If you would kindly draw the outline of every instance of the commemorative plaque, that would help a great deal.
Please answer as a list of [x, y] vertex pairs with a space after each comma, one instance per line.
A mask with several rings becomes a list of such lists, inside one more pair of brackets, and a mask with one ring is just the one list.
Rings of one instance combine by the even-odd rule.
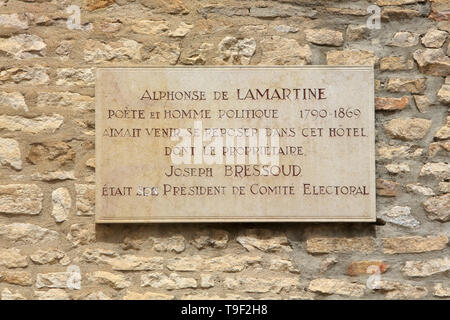
[[224, 67], [98, 68], [96, 83], [96, 219], [97, 223], [206, 222], [361, 221], [375, 221], [374, 96], [373, 67], [349, 67], [309, 66], [305, 67]]

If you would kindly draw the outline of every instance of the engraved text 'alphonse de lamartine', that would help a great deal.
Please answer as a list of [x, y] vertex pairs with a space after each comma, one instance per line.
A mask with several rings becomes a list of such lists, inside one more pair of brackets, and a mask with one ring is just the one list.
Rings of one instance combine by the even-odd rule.
[[96, 221], [100, 223], [119, 222], [221, 222], [270, 221], [375, 221], [374, 107], [373, 67], [207, 67], [202, 68], [98, 68], [96, 84]]

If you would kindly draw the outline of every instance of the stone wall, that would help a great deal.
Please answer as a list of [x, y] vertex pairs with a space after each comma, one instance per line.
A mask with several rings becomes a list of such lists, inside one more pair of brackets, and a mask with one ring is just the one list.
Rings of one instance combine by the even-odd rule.
[[[231, 0], [0, 0], [0, 294], [2, 299], [170, 299], [210, 298], [339, 299], [345, 298], [382, 299], [426, 298], [443, 299], [450, 297], [448, 240], [450, 213], [450, 119], [447, 114], [450, 101], [449, 0], [400, 0], [340, 1], [289, 0], [257, 1]], [[101, 66], [200, 65], [234, 65], [293, 65], [316, 64], [343, 65], [374, 64], [376, 77], [377, 223], [179, 224], [137, 225], [94, 225], [95, 148], [94, 143], [94, 100], [95, 68]], [[376, 4], [381, 10], [381, 29], [366, 28], [368, 6]], [[81, 8], [81, 23], [77, 25], [76, 8]], [[378, 270], [380, 281], [369, 274]]]

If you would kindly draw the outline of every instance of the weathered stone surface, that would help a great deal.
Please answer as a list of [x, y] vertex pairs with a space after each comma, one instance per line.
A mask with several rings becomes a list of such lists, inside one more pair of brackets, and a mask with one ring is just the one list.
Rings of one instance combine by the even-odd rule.
[[381, 16], [383, 22], [383, 20], [387, 21], [402, 20], [408, 19], [409, 20], [420, 15], [420, 13], [418, 10], [408, 9], [404, 9], [400, 7], [396, 7], [392, 6], [393, 7], [386, 7], [382, 9]]
[[450, 182], [440, 182], [439, 185], [439, 191], [442, 193], [450, 193]]
[[314, 254], [323, 253], [330, 253], [332, 252], [337, 253], [354, 252], [369, 253], [373, 252], [376, 248], [376, 244], [374, 239], [369, 237], [353, 238], [335, 238], [331, 237], [327, 238], [321, 237], [311, 238], [307, 240], [306, 245], [307, 251]]
[[125, 271], [148, 271], [159, 270], [163, 269], [163, 258], [159, 257], [148, 257], [129, 255], [123, 255], [121, 256], [112, 258], [108, 258], [104, 259], [104, 263], [105, 262], [112, 266], [112, 270]]
[[388, 45], [398, 47], [411, 47], [417, 45], [419, 42], [419, 34], [415, 33], [402, 31], [403, 32], [399, 32], [395, 33], [392, 39], [388, 44]]
[[408, 118], [404, 119], [394, 119], [389, 121], [384, 127], [388, 135], [398, 139], [405, 140], [416, 140], [424, 138], [428, 132], [431, 126], [431, 120], [424, 119], [420, 118]]
[[153, 9], [158, 13], [179, 14], [185, 14], [189, 13], [189, 11], [182, 0], [139, 0], [142, 5], [148, 8]]
[[18, 31], [25, 30], [29, 28], [29, 21], [28, 17], [24, 14], [21, 14], [14, 13], [10, 14], [0, 14], [0, 34], [4, 34], [11, 33]]
[[176, 273], [172, 273], [168, 276], [162, 273], [156, 272], [145, 274], [141, 276], [141, 286], [145, 287], [149, 286], [153, 288], [163, 288], [169, 290], [180, 289], [193, 288], [197, 288], [197, 282], [194, 278], [182, 277]]
[[84, 51], [84, 61], [91, 63], [100, 63], [110, 61], [141, 61], [141, 50], [143, 45], [133, 40], [127, 39], [121, 39], [115, 42], [103, 43], [98, 41], [92, 40], [87, 40]]
[[50, 132], [54, 132], [63, 125], [64, 117], [58, 114], [51, 115], [46, 115], [40, 116], [33, 118], [26, 118], [18, 116], [14, 116], [0, 115], [0, 129], [5, 129], [11, 131], [20, 131], [24, 133], [30, 133], [34, 134], [39, 133], [45, 131]]
[[414, 218], [411, 214], [411, 208], [406, 206], [405, 207], [399, 206], [394, 206], [388, 210], [384, 211], [382, 215], [382, 219], [393, 224], [398, 225], [403, 227], [412, 228], [419, 226], [419, 221]]
[[416, 106], [419, 111], [423, 113], [427, 112], [431, 104], [431, 103], [427, 96], [423, 95], [414, 95], [414, 98]]
[[306, 36], [306, 40], [314, 44], [321, 45], [336, 46], [340, 46], [344, 43], [343, 36], [342, 32], [334, 30], [328, 29], [307, 29], [304, 31]]
[[266, 252], [280, 252], [278, 251], [288, 252], [292, 251], [288, 240], [285, 234], [280, 232], [275, 232], [268, 229], [247, 229], [239, 234], [236, 240], [239, 243], [247, 250], [250, 251], [257, 249]]
[[94, 98], [88, 96], [84, 96], [77, 93], [65, 92], [44, 92], [39, 94], [37, 100], [37, 107], [46, 108], [51, 107], [55, 107], [68, 108], [71, 110], [94, 110]]
[[56, 222], [62, 222], [67, 220], [70, 211], [71, 205], [71, 197], [69, 191], [65, 188], [62, 187], [57, 189], [52, 192], [52, 202], [53, 206], [52, 215]]
[[377, 270], [381, 273], [383, 273], [387, 271], [387, 270], [390, 266], [382, 261], [380, 260], [363, 260], [361, 261], [355, 261], [350, 264], [347, 269], [347, 274], [351, 276], [356, 276], [361, 275], [372, 274]]
[[391, 174], [396, 174], [410, 172], [410, 168], [408, 164], [406, 163], [393, 163], [385, 165], [386, 170]]
[[43, 288], [58, 288], [62, 289], [64, 288], [68, 288], [69, 278], [71, 277], [71, 273], [69, 272], [55, 272], [51, 273], [38, 273], [36, 279], [36, 286], [38, 289]]
[[441, 21], [448, 22], [450, 14], [448, 12], [448, 4], [446, 0], [431, 0], [431, 12], [428, 18], [437, 21]]
[[[60, 258], [60, 261], [59, 261], [61, 265], [66, 266], [68, 266], [72, 261], [68, 256], [64, 256], [61, 260]], [[75, 259], [78, 260], [78, 258]]]
[[381, 6], [395, 6], [407, 4], [412, 4], [420, 2], [425, 2], [422, 0], [376, 0], [375, 3], [376, 5]]
[[226, 248], [229, 240], [229, 235], [227, 231], [218, 229], [204, 229], [206, 230], [197, 231], [194, 235], [193, 239], [191, 243], [198, 249], [202, 249], [207, 247], [220, 248]]
[[178, 271], [182, 272], [186, 271], [212, 272], [216, 271], [225, 272], [239, 272], [244, 270], [253, 265], [258, 265], [262, 260], [261, 256], [253, 255], [233, 255], [229, 254], [224, 256], [212, 257], [200, 256], [198, 255], [186, 257], [178, 257], [167, 260], [167, 268], [172, 271]]
[[21, 214], [36, 215], [40, 213], [42, 209], [43, 193], [40, 187], [36, 185], [32, 184], [11, 184], [7, 185], [0, 185], [0, 213], [15, 214]]
[[1, 300], [26, 300], [26, 298], [22, 295], [19, 293], [13, 293], [9, 290], [10, 289], [4, 288], [1, 293]]
[[0, 271], [0, 282], [4, 282], [10, 284], [24, 286], [31, 286], [33, 282], [31, 273], [26, 271]]
[[49, 17], [45, 15], [44, 15], [37, 17], [37, 19], [35, 21], [36, 25], [43, 26], [48, 26], [53, 25], [54, 21], [54, 20]]
[[324, 273], [330, 269], [333, 266], [338, 263], [338, 259], [334, 256], [332, 256], [323, 259], [320, 264], [320, 273]]
[[389, 180], [383, 179], [377, 179], [376, 182], [376, 194], [380, 196], [393, 197], [397, 196], [399, 189], [399, 184], [395, 182]]
[[139, 20], [137, 21], [130, 21], [131, 24], [132, 22], [131, 29], [132, 31], [139, 34], [150, 34], [157, 35], [167, 33], [169, 29], [169, 23], [163, 20]]
[[150, 239], [153, 239], [153, 249], [159, 252], [167, 252], [165, 251], [171, 252], [180, 253], [184, 251], [186, 247], [185, 242], [185, 238], [180, 235], [176, 235], [174, 236], [163, 238], [157, 238], [155, 237]]
[[414, 62], [412, 59], [408, 59], [402, 56], [403, 57], [393, 56], [388, 56], [390, 57], [385, 57], [381, 58], [380, 63], [380, 70], [383, 71], [397, 71], [412, 70], [414, 67]]
[[431, 29], [427, 31], [427, 32], [423, 37], [421, 41], [424, 46], [428, 48], [441, 48], [447, 38], [447, 32], [438, 30], [436, 29]]
[[21, 170], [22, 168], [21, 152], [20, 151], [19, 144], [16, 140], [7, 138], [0, 138], [0, 165], [9, 166], [17, 170]]
[[137, 250], [141, 250], [142, 246], [143, 246], [147, 239], [144, 237], [138, 237], [140, 236], [133, 237], [125, 236], [123, 239], [121, 246], [124, 250], [128, 250], [132, 249]]
[[390, 160], [398, 158], [399, 159], [403, 159], [417, 158], [423, 154], [423, 149], [412, 146], [412, 147], [406, 145], [392, 146], [382, 145], [377, 148], [377, 160]]
[[442, 250], [446, 248], [448, 243], [448, 238], [444, 235], [437, 236], [409, 236], [386, 238], [382, 238], [383, 246], [383, 252], [386, 254], [413, 253], [416, 253]]
[[31, 144], [31, 147], [27, 156], [27, 160], [34, 165], [38, 164], [42, 164], [47, 166], [51, 166], [51, 164], [55, 164], [59, 167], [65, 164], [73, 162], [75, 158], [75, 153], [69, 144], [61, 141], [59, 142], [49, 142], [35, 143]]
[[294, 39], [289, 39], [276, 36], [264, 38], [261, 42], [262, 56], [259, 65], [305, 65], [311, 63], [312, 55], [310, 47], [306, 44], [302, 46]]
[[87, 167], [95, 169], [95, 165], [96, 165], [95, 161], [95, 157], [93, 158], [91, 158], [86, 161], [85, 164]]
[[73, 246], [84, 245], [95, 242], [96, 238], [95, 230], [95, 226], [91, 224], [80, 223], [78, 224], [74, 224], [70, 226], [70, 230], [67, 236], [67, 240], [71, 242]]
[[103, 271], [98, 271], [91, 273], [88, 277], [89, 280], [95, 283], [102, 285], [107, 285], [117, 290], [123, 289], [128, 287], [132, 284], [131, 283], [127, 278], [127, 277], [121, 274], [117, 274], [109, 272]]
[[24, 98], [24, 96], [19, 92], [2, 92], [4, 91], [0, 92], [0, 107], [12, 108], [14, 110], [22, 110], [26, 112], [30, 111], [29, 110]]
[[69, 300], [70, 298], [69, 294], [64, 290], [62, 289], [48, 289], [50, 290], [42, 291], [36, 291], [34, 292], [35, 296], [38, 300]]
[[448, 84], [444, 84], [440, 89], [437, 94], [437, 97], [440, 102], [446, 105], [450, 105], [450, 85]]
[[61, 41], [61, 42], [55, 50], [56, 54], [57, 54], [62, 57], [66, 57], [69, 56], [72, 49], [72, 43], [69, 41]]
[[210, 288], [215, 286], [216, 278], [216, 277], [210, 274], [201, 274], [199, 284], [201, 288]]
[[312, 17], [316, 15], [317, 11], [312, 9], [303, 7], [299, 8], [293, 6], [289, 6], [281, 8], [273, 7], [259, 7], [251, 6], [249, 9], [249, 15], [253, 17], [264, 18], [290, 17], [293, 16], [301, 16]]
[[27, 257], [24, 255], [22, 255], [20, 250], [15, 248], [6, 249], [0, 248], [0, 266], [3, 266], [7, 268], [19, 268], [26, 267], [28, 266]]
[[413, 284], [405, 283], [404, 281], [400, 282], [387, 280], [381, 280], [378, 285], [375, 289], [386, 293], [386, 299], [419, 299], [424, 297], [428, 294], [428, 290], [424, 287], [412, 285]]
[[327, 10], [326, 11], [333, 14], [341, 15], [360, 16], [364, 16], [368, 15], [368, 14], [367, 10], [349, 8], [329, 7], [325, 9]]
[[40, 181], [56, 181], [61, 180], [59, 181], [68, 180], [75, 180], [74, 171], [68, 171], [58, 170], [56, 171], [45, 171], [41, 173], [37, 172], [31, 175], [31, 179], [33, 180]]
[[376, 97], [375, 100], [375, 109], [377, 110], [390, 111], [401, 110], [405, 108], [409, 103], [409, 101], [410, 101], [408, 96], [404, 96], [400, 98], [380, 97]]
[[318, 278], [320, 279], [315, 279], [310, 282], [308, 288], [309, 291], [316, 292], [324, 294], [336, 294], [345, 296], [356, 297], [360, 297], [364, 295], [365, 290], [365, 286], [362, 284], [339, 279], [334, 279]]
[[405, 264], [401, 270], [404, 276], [413, 277], [425, 277], [437, 274], [443, 273], [447, 273], [450, 269], [450, 260], [447, 256], [443, 258], [433, 259], [425, 261], [406, 261]]
[[258, 33], [263, 34], [268, 32], [269, 30], [268, 26], [261, 24], [257, 24], [255, 25], [244, 25], [239, 28], [239, 32], [241, 32], [244, 34], [253, 35]]
[[266, 278], [244, 277], [240, 278], [234, 277], [227, 277], [224, 281], [225, 288], [232, 290], [237, 290], [249, 293], [262, 293], [273, 292], [271, 293], [289, 292], [295, 289], [299, 284], [299, 278], [277, 278], [279, 277], [271, 278]]
[[99, 9], [104, 8], [113, 4], [114, 4], [114, 0], [84, 0], [83, 2], [86, 7], [91, 11]]
[[103, 32], [108, 33], [114, 33], [120, 31], [122, 27], [122, 18], [121, 20], [117, 20], [113, 18], [108, 18], [110, 19], [105, 19], [101, 21], [98, 21], [94, 22], [94, 28]]
[[298, 28], [288, 25], [276, 25], [272, 27], [274, 28], [273, 29], [278, 32], [283, 33], [296, 33], [300, 30]]
[[407, 184], [406, 187], [406, 191], [409, 192], [419, 195], [432, 196], [436, 195], [435, 194], [433, 190], [431, 188], [423, 186], [416, 184]]
[[48, 264], [52, 264], [56, 263], [65, 257], [65, 253], [62, 251], [58, 249], [55, 248], [44, 250], [41, 249], [37, 251], [29, 257], [33, 262], [34, 263], [39, 265]]
[[93, 86], [95, 82], [95, 74], [92, 68], [77, 69], [73, 68], [60, 68], [56, 70], [57, 74], [57, 78], [56, 85], [63, 86]]
[[450, 139], [450, 117], [447, 117], [446, 122], [439, 130], [435, 133], [434, 138], [438, 140], [445, 140]]
[[91, 216], [95, 214], [95, 186], [86, 184], [75, 184], [76, 198], [76, 203], [77, 215], [82, 216]]
[[227, 294], [221, 295], [221, 296], [209, 293], [207, 293], [201, 292], [203, 293], [195, 294], [190, 294], [184, 295], [179, 298], [181, 300], [253, 300], [253, 298], [249, 296], [245, 295]]
[[156, 43], [154, 48], [149, 52], [145, 53], [146, 63], [153, 65], [175, 65], [180, 57], [181, 48], [179, 43], [175, 43], [159, 42], [161, 43]]
[[348, 41], [355, 41], [365, 39], [368, 33], [368, 29], [366, 25], [348, 25], [347, 29], [346, 30], [346, 36]]
[[248, 38], [238, 39], [234, 37], [227, 36], [219, 43], [218, 48], [219, 56], [217, 59], [218, 62], [222, 64], [237, 65], [249, 65], [250, 61], [256, 50], [256, 41], [252, 38]]
[[115, 251], [98, 248], [88, 248], [82, 253], [82, 257], [83, 261], [90, 263], [101, 264], [106, 264], [112, 259], [119, 257], [119, 256]]
[[140, 293], [129, 291], [128, 290], [125, 296], [124, 294], [123, 300], [173, 300], [175, 297], [173, 295], [169, 295], [160, 293], [150, 292]]
[[95, 291], [87, 294], [82, 294], [76, 297], [75, 299], [80, 300], [113, 300], [109, 296], [105, 294], [101, 291]]
[[293, 264], [292, 261], [280, 258], [274, 258], [270, 260], [269, 265], [269, 270], [280, 272], [285, 272], [298, 273], [300, 272], [298, 267]]
[[434, 197], [428, 199], [423, 202], [423, 206], [426, 212], [429, 219], [444, 222], [450, 221], [450, 193], [448, 193], [440, 196]]
[[450, 286], [444, 286], [444, 284], [442, 283], [437, 283], [433, 288], [434, 290], [433, 295], [437, 297], [446, 298], [450, 297]]
[[450, 57], [446, 56], [442, 49], [419, 49], [414, 52], [413, 56], [417, 63], [421, 72], [428, 75], [441, 76], [446, 76], [450, 74]]
[[7, 38], [0, 38], [0, 52], [16, 59], [24, 59], [45, 56], [46, 43], [39, 36], [26, 34], [22, 34], [14, 36]]
[[337, 50], [327, 51], [327, 55], [326, 57], [328, 65], [374, 65], [378, 62], [378, 58], [373, 52], [360, 50], [345, 50], [339, 51]]
[[202, 65], [206, 63], [207, 55], [213, 48], [214, 46], [210, 43], [202, 43], [199, 47], [198, 49], [186, 50], [182, 51], [181, 54], [180, 59], [180, 63], [187, 65]]
[[429, 162], [429, 163], [424, 164], [420, 171], [419, 175], [422, 176], [433, 176], [438, 179], [445, 180], [450, 179], [450, 164], [448, 163], [441, 162], [433, 163]]
[[47, 68], [36, 65], [35, 67], [16, 67], [4, 69], [0, 69], [0, 84], [5, 83], [17, 83], [34, 85], [41, 84], [45, 84], [49, 82], [49, 77], [47, 72]]
[[43, 243], [53, 241], [59, 239], [59, 234], [55, 231], [40, 227], [36, 225], [25, 223], [13, 223], [9, 224], [0, 224], [0, 240], [7, 240], [20, 245], [23, 244], [32, 244]]
[[426, 78], [390, 78], [387, 85], [387, 90], [391, 92], [399, 93], [406, 92], [420, 94], [424, 92], [426, 88]]
[[207, 17], [209, 13], [210, 14], [214, 14], [228, 16], [228, 17], [235, 16], [248, 16], [250, 15], [249, 8], [245, 7], [234, 7], [219, 5], [205, 5], [198, 9], [199, 14], [203, 16], [203, 17]]
[[179, 26], [174, 30], [168, 33], [170, 37], [178, 38], [182, 38], [186, 36], [194, 26], [190, 24], [187, 24], [183, 22], [181, 22]]
[[448, 152], [450, 152], [450, 141], [437, 141], [439, 142], [434, 142], [429, 145], [429, 157], [433, 157], [439, 154], [446, 156], [448, 155]]

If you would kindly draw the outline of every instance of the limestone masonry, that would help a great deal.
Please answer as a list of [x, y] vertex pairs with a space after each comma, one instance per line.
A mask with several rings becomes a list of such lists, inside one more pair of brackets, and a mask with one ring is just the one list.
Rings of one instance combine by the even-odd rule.
[[[450, 117], [448, 113], [450, 102], [450, 0], [317, 0], [275, 0], [271, 1], [215, 0], [0, 0], [0, 299], [408, 299], [450, 299], [450, 251], [448, 241], [450, 234]], [[97, 67], [129, 66], [134, 67], [192, 65], [373, 65], [375, 70], [376, 188], [377, 223], [333, 223], [95, 224], [95, 72]]]

